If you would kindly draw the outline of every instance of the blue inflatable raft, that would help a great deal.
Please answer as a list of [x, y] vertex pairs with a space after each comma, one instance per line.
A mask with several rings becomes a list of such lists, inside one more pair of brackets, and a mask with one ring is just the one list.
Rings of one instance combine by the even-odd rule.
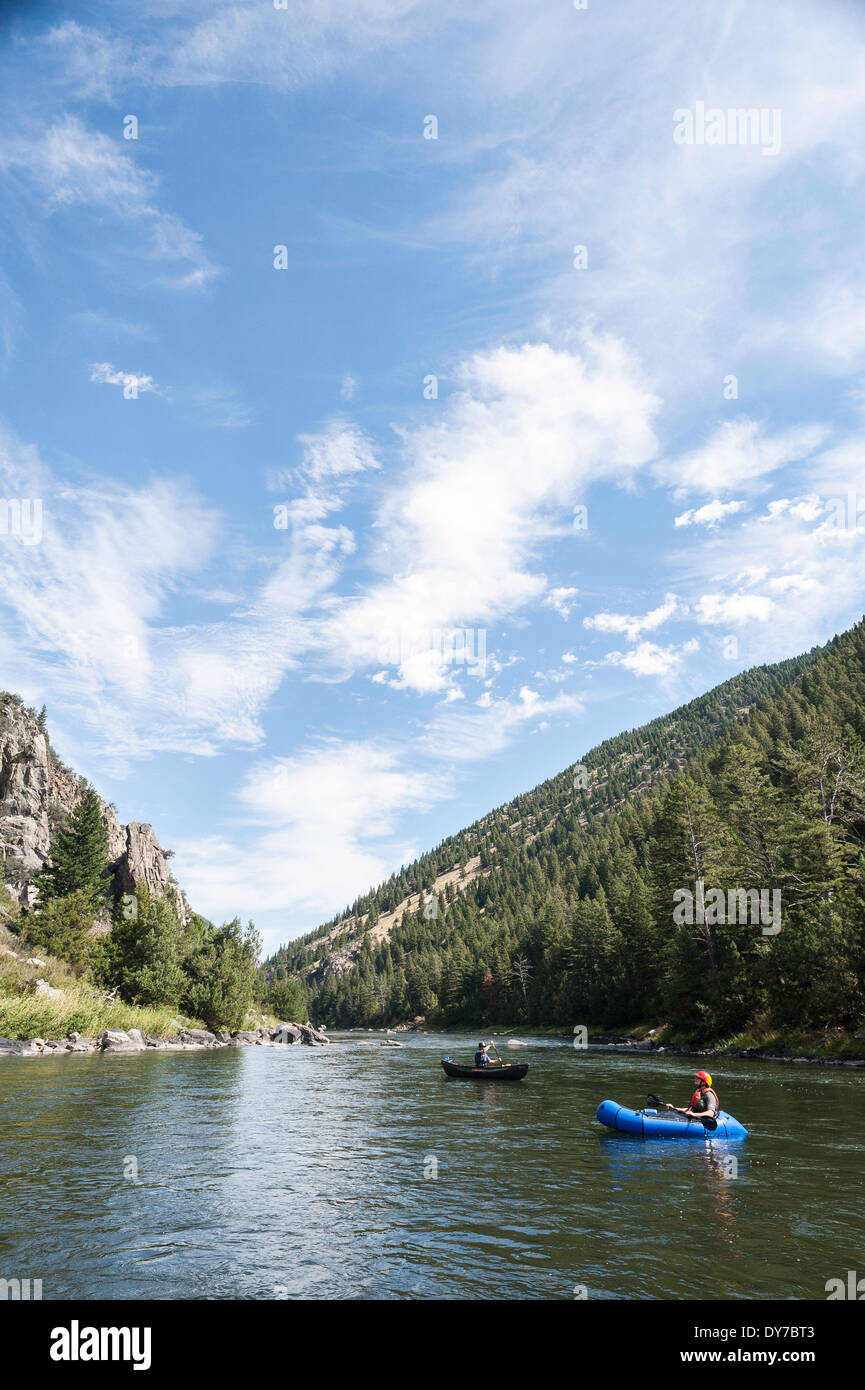
[[706, 1138], [729, 1139], [744, 1139], [748, 1133], [744, 1126], [723, 1109], [718, 1113], [716, 1126], [711, 1128], [698, 1121], [690, 1119], [676, 1113], [651, 1109], [635, 1110], [621, 1105], [611, 1100], [604, 1100], [597, 1109], [597, 1119], [601, 1124], [618, 1131], [645, 1137], [702, 1139]]

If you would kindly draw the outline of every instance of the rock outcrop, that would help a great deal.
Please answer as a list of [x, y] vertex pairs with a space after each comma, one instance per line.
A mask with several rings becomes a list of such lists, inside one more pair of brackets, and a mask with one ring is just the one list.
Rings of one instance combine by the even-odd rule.
[[[51, 837], [76, 806], [87, 784], [62, 764], [54, 752], [35, 712], [25, 706], [18, 696], [2, 693], [0, 697], [0, 853], [3, 859], [7, 887], [23, 904], [32, 905], [38, 897], [37, 876], [48, 863]], [[112, 805], [101, 803], [108, 837], [112, 889], [115, 895], [132, 892], [143, 882], [154, 896], [171, 895], [184, 922], [190, 913], [184, 898], [171, 873], [167, 857], [150, 825], [141, 823], [119, 824]]]
[[125, 832], [124, 847], [114, 863], [114, 889], [117, 894], [132, 893], [139, 884], [144, 883], [154, 897], [171, 896], [174, 900], [181, 919], [187, 921], [188, 910], [182, 894], [170, 871], [166, 854], [161, 848], [152, 827], [145, 823], [130, 822], [127, 826], [119, 828]]

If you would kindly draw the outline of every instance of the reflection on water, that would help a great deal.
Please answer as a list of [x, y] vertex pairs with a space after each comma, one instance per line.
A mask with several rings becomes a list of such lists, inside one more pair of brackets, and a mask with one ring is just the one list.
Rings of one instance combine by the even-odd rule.
[[689, 1062], [574, 1048], [548, 1040], [532, 1042], [516, 1054], [531, 1066], [525, 1083], [447, 1082], [438, 1063], [443, 1054], [469, 1060], [475, 1039], [419, 1035], [401, 1049], [359, 1048], [353, 1035], [326, 1049], [249, 1049], [199, 1053], [4, 1060], [0, 1067], [0, 1276], [42, 1278], [45, 1298], [477, 1298], [568, 1298], [583, 1284], [592, 1298], [824, 1298], [825, 1281], [861, 1264], [863, 1213], [863, 1076], [826, 1068], [796, 1070], [735, 1061], [718, 1077], [724, 1105], [753, 1131], [747, 1142], [645, 1140], [602, 1130], [593, 1119], [598, 1102], [608, 1095], [633, 1105], [658, 1086], [688, 1099]]
[[749, 1163], [745, 1142], [660, 1139], [645, 1141], [637, 1137], [608, 1132], [600, 1136], [600, 1143], [609, 1161], [610, 1173], [618, 1171], [619, 1190], [637, 1193], [637, 1201], [661, 1203], [672, 1185], [681, 1187], [686, 1195], [683, 1211], [687, 1230], [689, 1211], [696, 1221], [699, 1213], [700, 1227], [693, 1230], [693, 1239], [723, 1241], [732, 1257], [741, 1258], [742, 1252], [737, 1245], [740, 1233], [738, 1227]]

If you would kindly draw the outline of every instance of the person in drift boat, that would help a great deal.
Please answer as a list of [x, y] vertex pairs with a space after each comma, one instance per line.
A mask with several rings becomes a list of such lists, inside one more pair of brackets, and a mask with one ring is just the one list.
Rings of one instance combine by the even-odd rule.
[[474, 1062], [475, 1068], [491, 1066], [491, 1060], [488, 1054], [488, 1049], [491, 1044], [486, 1044], [481, 1041], [475, 1054]]
[[712, 1087], [712, 1076], [704, 1071], [697, 1071], [694, 1076], [697, 1089], [694, 1091], [687, 1107], [678, 1107], [668, 1103], [664, 1104], [667, 1110], [672, 1110], [687, 1117], [700, 1120], [717, 1117], [720, 1107], [719, 1097]]

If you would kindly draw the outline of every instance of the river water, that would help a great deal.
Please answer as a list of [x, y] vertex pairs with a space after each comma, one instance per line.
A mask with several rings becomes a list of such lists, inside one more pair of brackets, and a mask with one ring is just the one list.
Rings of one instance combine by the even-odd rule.
[[641, 1140], [602, 1130], [593, 1116], [601, 1098], [640, 1106], [649, 1090], [682, 1104], [688, 1100], [693, 1062], [534, 1040], [512, 1055], [531, 1064], [525, 1082], [496, 1084], [446, 1080], [438, 1063], [443, 1055], [470, 1062], [475, 1037], [402, 1034], [403, 1049], [357, 1045], [366, 1035], [350, 1034], [329, 1046], [0, 1060], [0, 1278], [41, 1278], [44, 1299], [531, 1298], [743, 1299], [826, 1299], [825, 1282], [865, 1268], [865, 1073], [835, 1068], [726, 1061], [714, 1077], [724, 1106], [752, 1131], [744, 1143]]

